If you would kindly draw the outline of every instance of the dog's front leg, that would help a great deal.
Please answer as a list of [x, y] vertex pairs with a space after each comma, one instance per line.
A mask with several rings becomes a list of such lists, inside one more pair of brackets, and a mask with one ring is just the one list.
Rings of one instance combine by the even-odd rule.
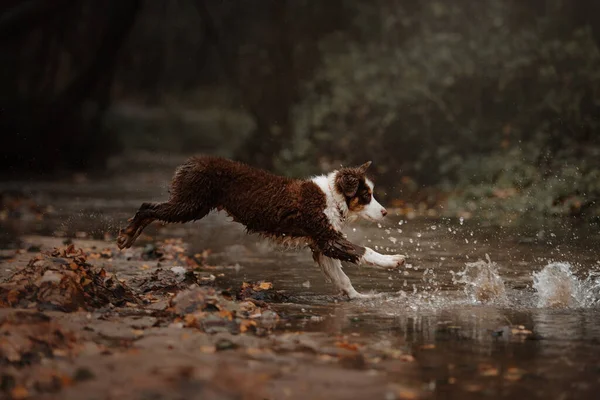
[[387, 268], [396, 268], [403, 265], [405, 261], [406, 256], [397, 254], [395, 255], [387, 255], [381, 254], [366, 246], [364, 253], [359, 260], [359, 264], [367, 264], [380, 267]]
[[371, 296], [362, 294], [356, 291], [347, 275], [343, 272], [341, 262], [340, 260], [335, 259], [325, 256], [319, 252], [314, 252], [313, 257], [322, 270], [327, 279], [331, 281], [338, 290], [344, 295], [351, 299], [364, 298], [370, 298]]
[[363, 247], [352, 243], [338, 234], [334, 239], [327, 241], [325, 246], [322, 247], [325, 255], [333, 258], [357, 264], [367, 264], [384, 268], [397, 268], [405, 263], [405, 255], [384, 255], [379, 253], [368, 247]]

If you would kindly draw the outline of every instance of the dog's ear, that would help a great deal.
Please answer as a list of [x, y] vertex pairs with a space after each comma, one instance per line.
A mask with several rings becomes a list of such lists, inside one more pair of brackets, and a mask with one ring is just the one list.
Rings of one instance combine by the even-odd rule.
[[347, 197], [352, 197], [356, 195], [358, 189], [359, 183], [359, 178], [354, 174], [346, 172], [342, 172], [338, 174], [336, 180], [336, 184], [342, 193]]
[[372, 161], [367, 161], [367, 162], [357, 168], [358, 169], [360, 173], [365, 174], [367, 170], [372, 163]]

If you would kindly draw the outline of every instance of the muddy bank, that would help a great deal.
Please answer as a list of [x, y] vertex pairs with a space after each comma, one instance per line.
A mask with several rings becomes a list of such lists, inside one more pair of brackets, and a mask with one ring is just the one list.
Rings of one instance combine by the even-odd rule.
[[[179, 242], [160, 243], [150, 252], [146, 249], [122, 256], [106, 242], [101, 250], [92, 242], [86, 252], [71, 245], [45, 251], [42, 244], [40, 254], [4, 251], [3, 267], [9, 265], [16, 271], [5, 279], [0, 291], [0, 362], [2, 366], [1, 393], [8, 398], [106, 399], [111, 398], [209, 399], [320, 398], [357, 398], [375, 394], [381, 398], [415, 398], [422, 390], [409, 383], [409, 377], [418, 373], [414, 366], [414, 358], [407, 352], [365, 341], [358, 335], [330, 335], [323, 333], [307, 333], [289, 329], [289, 318], [274, 311], [268, 302], [286, 300], [286, 296], [274, 290], [270, 282], [247, 283], [239, 287], [219, 288], [216, 269], [190, 261], [194, 265], [170, 267], [171, 261], [187, 258]], [[139, 263], [144, 274], [131, 279], [121, 279], [93, 262], [100, 261], [111, 265]], [[148, 267], [149, 257], [157, 266]]]

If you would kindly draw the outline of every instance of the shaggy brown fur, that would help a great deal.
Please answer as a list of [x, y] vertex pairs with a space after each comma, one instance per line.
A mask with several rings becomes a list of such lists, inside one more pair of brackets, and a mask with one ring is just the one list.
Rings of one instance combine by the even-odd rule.
[[344, 196], [349, 210], [357, 212], [364, 208], [371, 201], [372, 195], [372, 191], [366, 183], [365, 178], [365, 172], [372, 162], [368, 162], [357, 168], [342, 168], [336, 178], [336, 185], [338, 189]]
[[[365, 249], [346, 240], [343, 235], [332, 227], [323, 211], [326, 207], [326, 196], [313, 181], [286, 178], [237, 162], [217, 157], [203, 156], [192, 158], [177, 169], [172, 182], [169, 201], [161, 203], [143, 203], [127, 228], [121, 231], [117, 242], [120, 249], [130, 247], [148, 224], [156, 220], [168, 222], [186, 222], [203, 218], [213, 209], [224, 210], [236, 221], [245, 225], [248, 231], [259, 233], [278, 239], [303, 239], [313, 251], [335, 259], [356, 263], [364, 253]], [[365, 183], [364, 170], [344, 168], [335, 184], [344, 195], [349, 206], [357, 207], [369, 202], [371, 194]]]

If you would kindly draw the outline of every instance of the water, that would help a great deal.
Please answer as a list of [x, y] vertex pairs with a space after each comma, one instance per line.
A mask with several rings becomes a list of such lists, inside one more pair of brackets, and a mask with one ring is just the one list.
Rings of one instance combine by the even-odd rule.
[[464, 284], [464, 291], [468, 298], [474, 303], [495, 303], [504, 304], [509, 302], [506, 291], [506, 288], [503, 280], [498, 273], [498, 268], [496, 264], [492, 262], [488, 254], [486, 254], [487, 261], [481, 261], [467, 263], [465, 269], [456, 274], [457, 278], [452, 281], [456, 284]]
[[597, 306], [600, 300], [600, 279], [596, 276], [597, 272], [591, 270], [585, 279], [578, 278], [572, 271], [573, 267], [568, 263], [553, 262], [547, 265], [539, 272], [533, 274], [533, 287], [537, 292], [537, 306], [541, 308], [584, 308]]
[[[398, 252], [410, 256], [406, 266], [396, 272], [349, 265], [344, 268], [358, 291], [386, 294], [382, 298], [349, 302], [339, 298], [312, 261], [309, 251], [282, 251], [253, 236], [247, 236], [240, 225], [227, 223], [224, 216], [211, 214], [199, 223], [149, 227], [148, 234], [154, 238], [180, 237], [189, 243], [192, 255], [210, 249], [209, 265], [227, 265], [225, 287], [235, 287], [246, 281], [268, 280], [291, 296], [289, 302], [273, 305], [282, 316], [279, 331], [317, 331], [359, 342], [373, 343], [413, 355], [419, 368], [417, 376], [405, 377], [441, 398], [474, 398], [483, 394], [494, 397], [594, 398], [600, 386], [600, 259], [597, 234], [581, 227], [558, 225], [527, 229], [522, 227], [502, 228], [487, 226], [483, 221], [438, 219], [409, 220], [393, 216], [379, 225], [361, 222], [347, 230], [349, 239], [384, 253]], [[41, 221], [31, 220], [3, 224], [2, 247], [13, 246], [17, 236], [26, 241], [29, 234], [74, 236], [79, 231], [98, 239], [109, 238], [143, 201], [165, 198], [165, 181], [171, 173], [160, 170], [157, 174], [93, 182], [73, 183], [11, 183], [11, 188], [25, 188], [28, 193], [53, 207], [53, 212]], [[145, 273], [114, 265], [122, 277]]]

